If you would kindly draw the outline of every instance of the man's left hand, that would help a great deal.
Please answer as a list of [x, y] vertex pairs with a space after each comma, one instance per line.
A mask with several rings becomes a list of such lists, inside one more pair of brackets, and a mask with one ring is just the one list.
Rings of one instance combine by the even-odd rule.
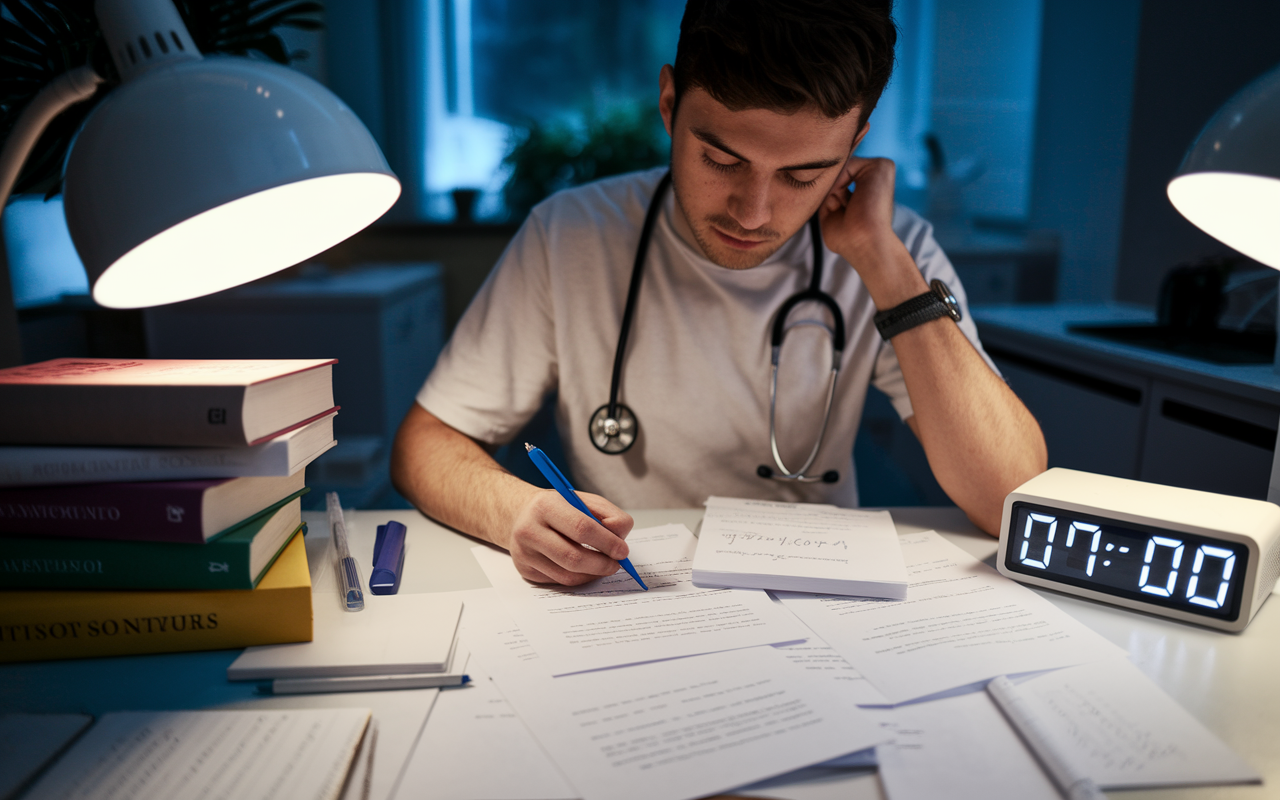
[[852, 265], [867, 286], [877, 307], [881, 309], [889, 308], [928, 290], [918, 268], [893, 230], [895, 171], [894, 162], [888, 159], [851, 156], [819, 210], [825, 245]]

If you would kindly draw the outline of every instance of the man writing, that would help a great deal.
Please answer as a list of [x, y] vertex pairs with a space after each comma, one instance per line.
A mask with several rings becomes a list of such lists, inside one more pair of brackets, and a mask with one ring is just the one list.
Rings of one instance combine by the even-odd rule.
[[[535, 207], [460, 323], [397, 435], [391, 472], [397, 488], [428, 516], [510, 550], [520, 574], [533, 581], [577, 585], [617, 571], [632, 520], [618, 508], [691, 507], [714, 495], [857, 505], [852, 450], [868, 385], [883, 390], [922, 443], [939, 484], [980, 528], [995, 533], [1006, 493], [1046, 467], [1044, 441], [1037, 424], [982, 354], [954, 272], [922, 219], [893, 203], [894, 164], [853, 156], [891, 71], [895, 33], [886, 3], [839, 0], [689, 0], [674, 65], [661, 69], [659, 107], [672, 142], [669, 189], [662, 169], [621, 176], [560, 193]], [[551, 492], [527, 484], [501, 469], [488, 453], [517, 433], [552, 391], [558, 391], [556, 417], [572, 472], [601, 527]], [[609, 396], [615, 352], [647, 211], [654, 214], [619, 374], [618, 398], [639, 420], [635, 443], [620, 453], [604, 452], [593, 443], [590, 421]], [[810, 286], [816, 244], [821, 257], [821, 288], [841, 314], [819, 300], [803, 300], [789, 309], [775, 378], [770, 330], [781, 305]], [[809, 476], [829, 479], [802, 481], [758, 465], [799, 466], [819, 441]], [[833, 352], [838, 354], [839, 376], [825, 414]], [[943, 299], [947, 285], [959, 300], [954, 310]], [[821, 243], [808, 223], [816, 214]]]

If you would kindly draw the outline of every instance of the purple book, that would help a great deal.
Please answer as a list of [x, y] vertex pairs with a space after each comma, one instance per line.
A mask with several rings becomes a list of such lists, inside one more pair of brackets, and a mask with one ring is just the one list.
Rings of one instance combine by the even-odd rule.
[[0, 488], [0, 536], [46, 537], [123, 540], [202, 544], [304, 488], [304, 469], [290, 476], [250, 477], [215, 479]]

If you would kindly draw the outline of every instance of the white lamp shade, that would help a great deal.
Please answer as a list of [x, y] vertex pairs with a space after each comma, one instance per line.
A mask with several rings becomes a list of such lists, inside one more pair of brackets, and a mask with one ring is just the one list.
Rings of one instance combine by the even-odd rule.
[[1280, 67], [1276, 67], [1247, 86], [1223, 106], [1204, 128], [1185, 158], [1176, 176], [1166, 190], [1173, 205], [1193, 224], [1242, 253], [1266, 265], [1280, 269]]
[[64, 192], [68, 228], [91, 281], [96, 302], [114, 308], [144, 307], [188, 299], [235, 286], [298, 263], [342, 241], [380, 217], [399, 197], [400, 186], [362, 122], [325, 87], [292, 70], [270, 63], [231, 57], [208, 57], [154, 68], [114, 89], [89, 116], [74, 143], [67, 162]]

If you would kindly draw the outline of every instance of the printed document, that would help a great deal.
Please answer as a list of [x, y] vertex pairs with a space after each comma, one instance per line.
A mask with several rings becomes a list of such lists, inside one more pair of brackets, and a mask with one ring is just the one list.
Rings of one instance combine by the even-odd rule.
[[1003, 675], [1050, 669], [1123, 656], [1124, 652], [1034, 592], [1000, 575], [933, 531], [899, 537], [911, 582], [907, 601], [860, 600], [840, 597], [777, 593], [782, 602], [876, 686], [892, 704], [901, 703]]
[[481, 797], [491, 800], [574, 800], [582, 796], [569, 783], [506, 700], [488, 675], [473, 669], [470, 683], [464, 686], [442, 690], [416, 748], [409, 760], [396, 796], [397, 800], [470, 800]]
[[534, 586], [520, 577], [509, 555], [481, 546], [472, 551], [513, 617], [538, 651], [543, 669], [557, 675], [740, 648], [803, 640], [811, 634], [793, 615], [759, 590], [701, 589], [691, 583], [691, 563], [698, 542], [684, 525], [667, 525], [633, 532], [628, 538], [632, 561], [651, 591], [645, 592], [624, 572], [577, 587]]
[[806, 681], [790, 661], [773, 647], [757, 647], [554, 678], [544, 670], [531, 669], [537, 659], [515, 629], [504, 629], [467, 639], [477, 657], [490, 669], [497, 685], [584, 800], [647, 800], [654, 797], [677, 799], [700, 797], [825, 761], [885, 741], [883, 731], [863, 712], [824, 682]]
[[707, 500], [693, 570], [693, 580], [697, 586], [750, 588], [898, 599], [906, 598], [907, 576], [896, 530], [889, 512], [846, 509], [825, 505], [711, 497]]
[[179, 797], [233, 797], [245, 800], [333, 800], [337, 797], [370, 717], [369, 709], [311, 709], [307, 710], [124, 712], [107, 713], [75, 744], [25, 796], [29, 800], [69, 798], [125, 800], [166, 800]]

